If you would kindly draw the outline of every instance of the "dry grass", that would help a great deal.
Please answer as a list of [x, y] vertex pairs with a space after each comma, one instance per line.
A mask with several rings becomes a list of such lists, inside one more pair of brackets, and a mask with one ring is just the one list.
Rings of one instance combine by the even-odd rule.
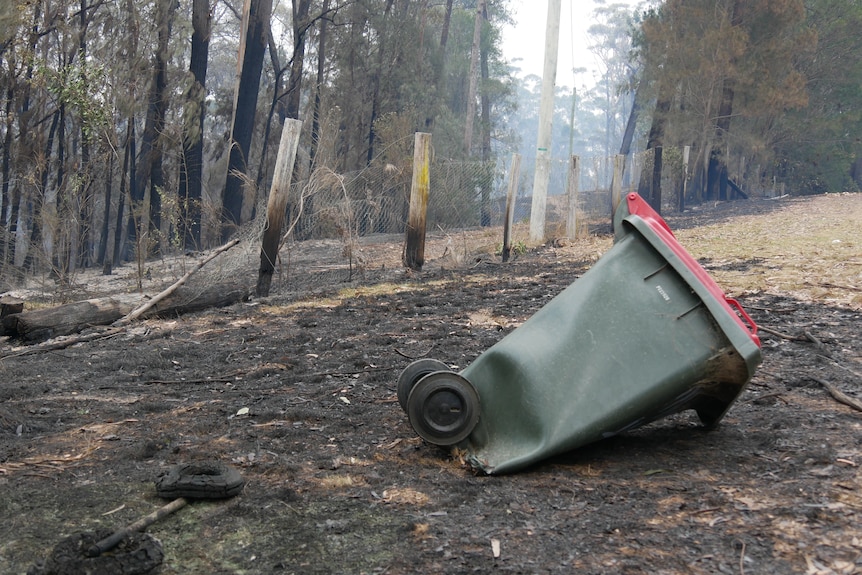
[[858, 308], [862, 306], [862, 244], [859, 226], [862, 221], [862, 194], [830, 194], [785, 202], [770, 213], [736, 217], [721, 223], [676, 231], [676, 236], [694, 257], [705, 260], [707, 269], [725, 291], [732, 295], [761, 292], [788, 295], [804, 301], [815, 301]]

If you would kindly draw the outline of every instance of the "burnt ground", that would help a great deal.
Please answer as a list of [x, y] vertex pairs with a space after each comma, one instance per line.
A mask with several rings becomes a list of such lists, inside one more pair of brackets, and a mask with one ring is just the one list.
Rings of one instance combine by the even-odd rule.
[[[316, 287], [313, 295], [285, 289], [267, 299], [177, 318], [140, 321], [119, 334], [57, 350], [21, 355], [26, 348], [5, 341], [0, 366], [0, 573], [24, 573], [68, 534], [124, 526], [163, 505], [153, 489], [156, 475], [176, 463], [215, 459], [238, 467], [248, 483], [241, 495], [224, 501], [193, 503], [146, 529], [163, 543], [165, 574], [302, 573], [400, 574], [417, 573], [862, 573], [862, 414], [832, 398], [818, 381], [826, 381], [853, 397], [862, 398], [862, 315], [858, 301], [861, 248], [849, 238], [848, 275], [832, 297], [771, 285], [777, 269], [801, 265], [764, 250], [725, 260], [703, 255], [703, 264], [721, 280], [728, 270], [746, 278], [763, 268], [763, 287], [730, 290], [762, 327], [764, 363], [717, 430], [703, 431], [694, 414], [684, 413], [544, 462], [524, 472], [506, 476], [478, 476], [447, 451], [421, 442], [410, 426], [394, 395], [398, 373], [414, 358], [431, 356], [462, 369], [582, 274], [610, 241], [602, 238], [581, 252], [544, 245], [502, 265], [495, 257], [469, 257], [458, 266], [437, 262], [420, 275], [369, 264], [353, 282]], [[672, 227], [689, 232], [718, 224], [729, 234], [777, 211], [775, 204], [751, 201], [669, 218]], [[823, 199], [782, 203], [782, 219], [816, 215]], [[859, 195], [843, 199], [858, 211]]]

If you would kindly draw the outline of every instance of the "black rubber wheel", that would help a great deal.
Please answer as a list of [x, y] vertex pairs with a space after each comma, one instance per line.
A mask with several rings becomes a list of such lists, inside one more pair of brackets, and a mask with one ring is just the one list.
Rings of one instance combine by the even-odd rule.
[[163, 560], [163, 552], [160, 542], [149, 534], [141, 533], [129, 533], [111, 552], [95, 557], [90, 557], [85, 553], [90, 547], [111, 534], [108, 529], [98, 532], [87, 532], [74, 534], [58, 543], [44, 562], [33, 566], [27, 571], [28, 575], [144, 575], [158, 572]]
[[201, 462], [176, 465], [167, 472], [158, 477], [155, 483], [158, 496], [167, 499], [175, 499], [181, 497], [199, 499], [223, 499], [232, 497], [240, 493], [244, 486], [244, 480], [237, 470], [220, 462]]
[[453, 372], [442, 372], [438, 371], [430, 374], [419, 380], [410, 392], [407, 404], [408, 419], [418, 435], [430, 443], [443, 446], [455, 445], [468, 437], [478, 422], [480, 414], [480, 401], [479, 396], [472, 384], [465, 377]]
[[428, 374], [439, 371], [451, 372], [452, 370], [443, 362], [435, 359], [425, 358], [413, 362], [406, 367], [400, 374], [397, 385], [397, 393], [399, 404], [404, 411], [407, 411], [407, 402], [411, 391], [417, 382]]

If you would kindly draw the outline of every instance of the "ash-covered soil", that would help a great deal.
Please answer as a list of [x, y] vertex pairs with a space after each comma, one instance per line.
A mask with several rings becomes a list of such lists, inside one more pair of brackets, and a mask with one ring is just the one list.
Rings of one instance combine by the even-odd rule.
[[[494, 256], [464, 257], [456, 265], [431, 262], [421, 275], [366, 260], [352, 282], [317, 288], [313, 294], [277, 293], [265, 299], [178, 318], [142, 321], [113, 336], [37, 354], [7, 340], [0, 354], [0, 573], [25, 573], [68, 534], [121, 527], [166, 504], [155, 494], [154, 479], [174, 463], [216, 459], [238, 468], [248, 483], [240, 495], [224, 501], [196, 501], [146, 529], [163, 543], [163, 574], [631, 573], [690, 573], [862, 574], [862, 413], [833, 399], [822, 383], [862, 400], [862, 312], [856, 303], [862, 279], [862, 249], [857, 238], [841, 238], [847, 277], [829, 280], [831, 298], [769, 284], [779, 257], [751, 248], [748, 258], [703, 256], [704, 265], [726, 286], [729, 272], [745, 279], [763, 271], [763, 288], [728, 289], [762, 327], [764, 361], [750, 384], [716, 430], [702, 430], [694, 413], [684, 413], [503, 477], [477, 475], [446, 450], [421, 442], [399, 406], [394, 388], [400, 371], [417, 357], [434, 357], [462, 369], [585, 272], [611, 240], [581, 240], [589, 249], [543, 246], [502, 265]], [[860, 196], [829, 199], [739, 202], [667, 219], [673, 228], [688, 231], [720, 225], [725, 234], [744, 233], [750, 222], [782, 210], [796, 223], [826, 203], [838, 213], [859, 213]], [[789, 259], [778, 267], [804, 266], [807, 262]]]

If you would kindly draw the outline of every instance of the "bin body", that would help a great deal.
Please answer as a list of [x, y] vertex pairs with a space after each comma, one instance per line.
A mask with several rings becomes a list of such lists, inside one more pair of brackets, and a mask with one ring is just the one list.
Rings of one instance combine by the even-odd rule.
[[475, 468], [491, 474], [512, 472], [548, 457], [619, 433], [686, 409], [695, 409], [704, 425], [716, 425], [747, 383], [762, 358], [755, 325], [734, 300], [727, 300], [719, 287], [676, 240], [663, 220], [636, 194], [629, 194], [615, 215], [615, 244], [591, 269], [519, 327], [459, 372], [475, 389], [480, 399], [480, 416], [470, 435], [458, 445]]

